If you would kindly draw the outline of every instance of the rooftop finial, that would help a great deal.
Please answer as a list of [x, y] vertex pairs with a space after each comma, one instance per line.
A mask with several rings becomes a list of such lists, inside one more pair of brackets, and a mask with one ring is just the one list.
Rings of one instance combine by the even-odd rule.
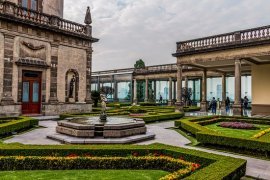
[[90, 25], [92, 22], [91, 15], [90, 8], [88, 5], [87, 9], [84, 23], [87, 25]]

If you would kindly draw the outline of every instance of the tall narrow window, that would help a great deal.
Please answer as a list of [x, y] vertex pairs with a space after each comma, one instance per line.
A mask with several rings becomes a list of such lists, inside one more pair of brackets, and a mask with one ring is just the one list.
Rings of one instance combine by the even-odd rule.
[[38, 4], [37, 0], [21, 0], [21, 3], [22, 7], [23, 7], [37, 11], [38, 9]]

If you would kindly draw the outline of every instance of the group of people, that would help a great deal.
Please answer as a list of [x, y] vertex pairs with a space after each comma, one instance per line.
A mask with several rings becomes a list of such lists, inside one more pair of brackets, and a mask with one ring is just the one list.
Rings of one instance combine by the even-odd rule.
[[[214, 96], [212, 100], [210, 103], [209, 108], [213, 114], [217, 114], [217, 109], [220, 113], [221, 107], [221, 102], [219, 98], [216, 100]], [[243, 107], [245, 112], [248, 108], [249, 100], [246, 95], [241, 101], [241, 103]], [[225, 106], [226, 114], [228, 114], [230, 110], [231, 102], [228, 96], [225, 101]]]

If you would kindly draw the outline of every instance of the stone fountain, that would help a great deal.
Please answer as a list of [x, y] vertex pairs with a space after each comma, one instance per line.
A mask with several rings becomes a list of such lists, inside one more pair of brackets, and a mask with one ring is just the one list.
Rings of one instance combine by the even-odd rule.
[[62, 121], [59, 121], [56, 130], [56, 134], [46, 136], [51, 139], [57, 140], [63, 143], [76, 144], [122, 144], [131, 143], [155, 138], [155, 134], [148, 132], [144, 121], [141, 119], [134, 119], [123, 117], [108, 117], [106, 111], [106, 102], [107, 100], [105, 95], [101, 94], [101, 104], [102, 108], [99, 118], [98, 116], [80, 117], [68, 118]]

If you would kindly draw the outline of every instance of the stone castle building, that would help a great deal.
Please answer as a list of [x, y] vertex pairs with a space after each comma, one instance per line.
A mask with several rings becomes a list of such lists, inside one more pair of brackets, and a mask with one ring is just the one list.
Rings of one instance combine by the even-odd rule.
[[34, 115], [52, 115], [69, 112], [73, 113], [91, 111], [92, 107], [91, 94], [91, 85], [92, 43], [99, 41], [92, 37], [91, 16], [89, 7], [87, 10], [85, 20], [85, 25], [80, 24], [63, 19], [63, 8], [64, 0], [8, 0], [0, 2], [0, 116], [11, 115]]

